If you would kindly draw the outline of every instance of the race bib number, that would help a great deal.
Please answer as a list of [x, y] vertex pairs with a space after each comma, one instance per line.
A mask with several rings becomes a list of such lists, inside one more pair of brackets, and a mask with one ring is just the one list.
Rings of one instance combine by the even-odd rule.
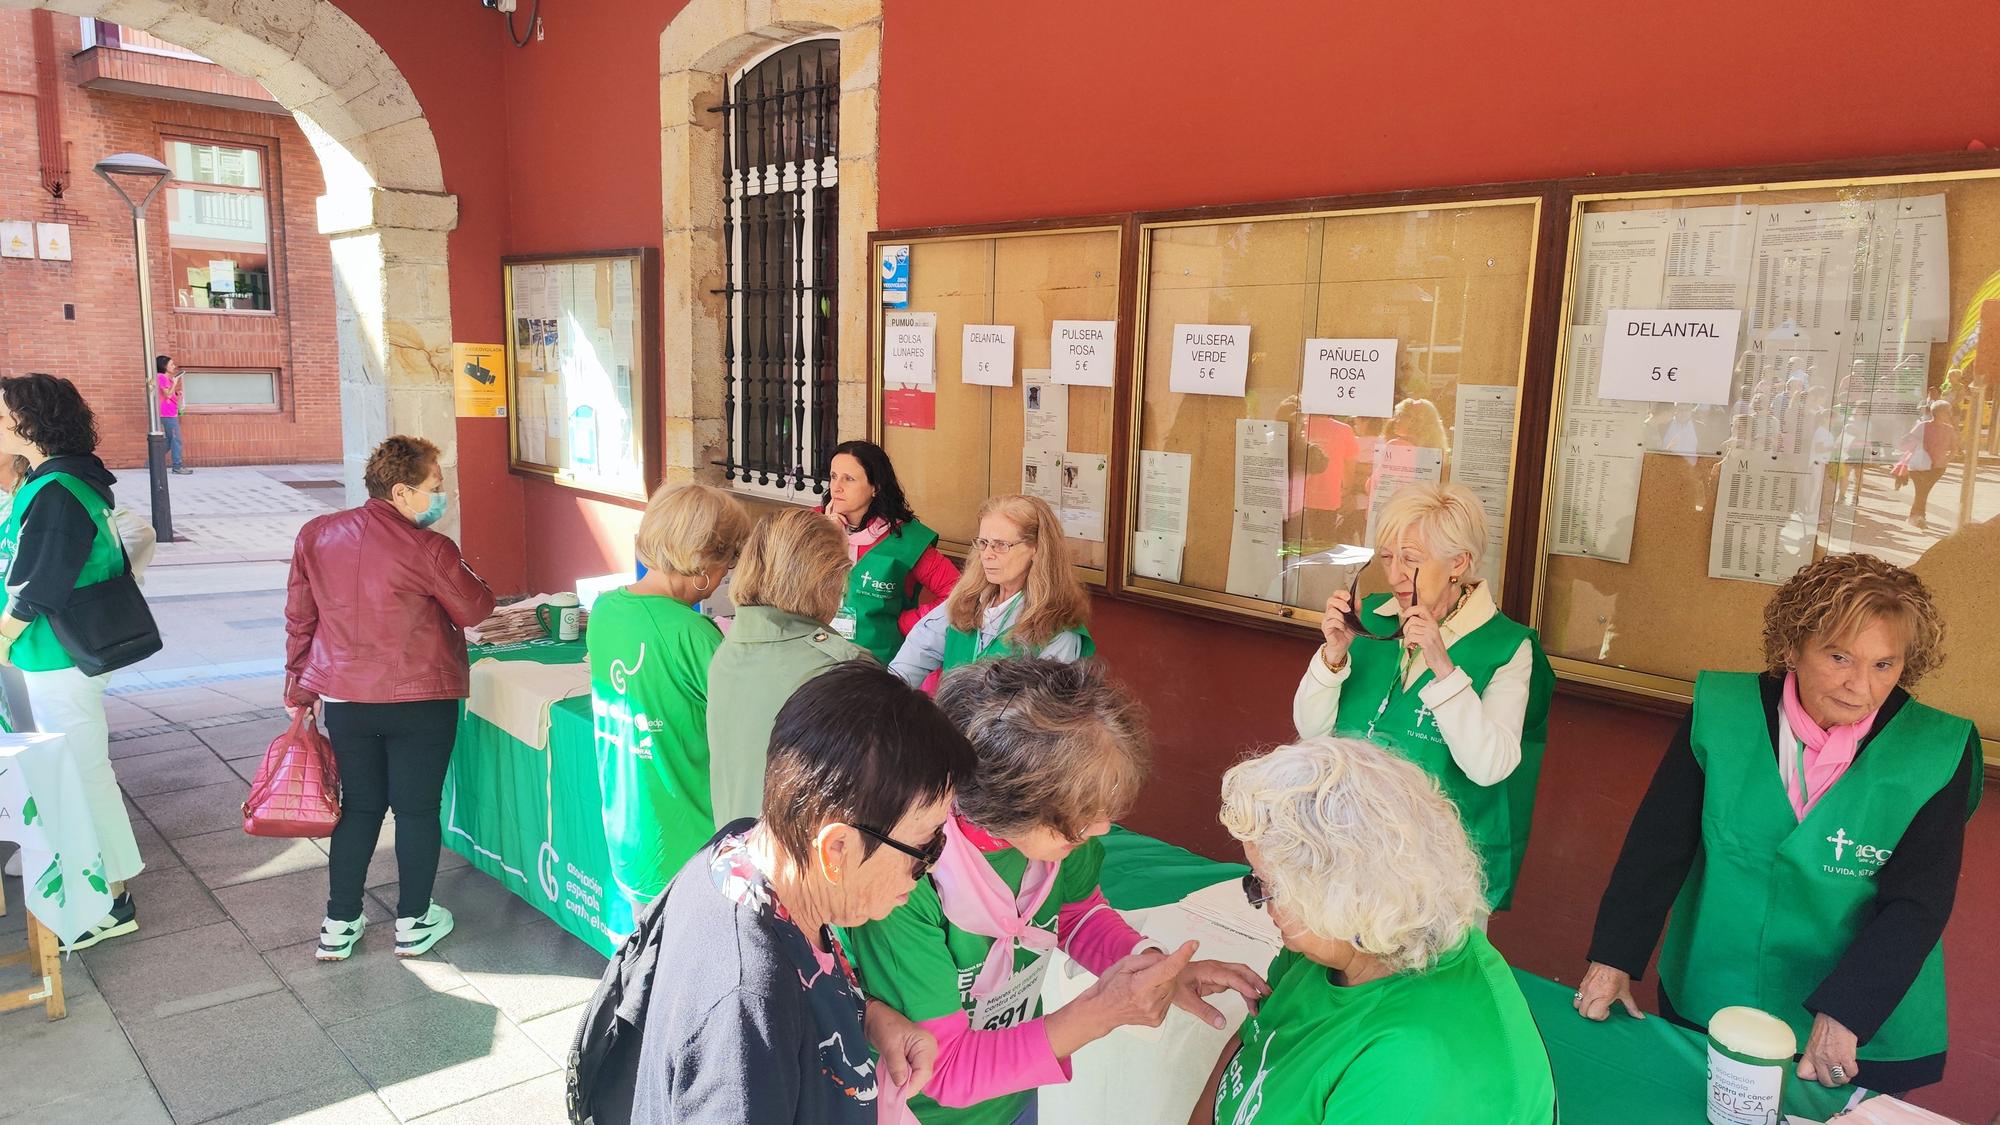
[[1051, 958], [1046, 952], [1025, 968], [1017, 969], [997, 992], [976, 1002], [970, 1020], [970, 1027], [976, 1031], [994, 1031], [1018, 1026], [1029, 1021], [1036, 1009]]

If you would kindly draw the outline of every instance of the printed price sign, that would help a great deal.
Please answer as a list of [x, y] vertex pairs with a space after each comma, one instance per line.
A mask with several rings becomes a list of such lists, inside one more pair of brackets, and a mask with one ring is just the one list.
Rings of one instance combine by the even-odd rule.
[[1600, 398], [1631, 401], [1725, 405], [1729, 403], [1741, 316], [1740, 310], [1610, 310], [1606, 315], [1599, 386]]
[[1393, 339], [1314, 339], [1306, 340], [1301, 405], [1304, 414], [1386, 418], [1392, 415], [1394, 396], [1393, 388], [1398, 342]]
[[1249, 325], [1176, 324], [1173, 329], [1174, 342], [1169, 387], [1175, 393], [1243, 397], [1246, 383], [1250, 333]]

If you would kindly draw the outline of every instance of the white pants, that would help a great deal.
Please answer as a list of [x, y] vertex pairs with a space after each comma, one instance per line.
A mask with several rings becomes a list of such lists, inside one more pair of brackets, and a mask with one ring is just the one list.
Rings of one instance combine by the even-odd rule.
[[23, 671], [39, 731], [66, 735], [67, 749], [77, 768], [98, 835], [106, 879], [117, 884], [137, 874], [143, 865], [117, 780], [108, 755], [108, 725], [102, 701], [109, 676], [88, 677], [73, 667], [52, 671]]

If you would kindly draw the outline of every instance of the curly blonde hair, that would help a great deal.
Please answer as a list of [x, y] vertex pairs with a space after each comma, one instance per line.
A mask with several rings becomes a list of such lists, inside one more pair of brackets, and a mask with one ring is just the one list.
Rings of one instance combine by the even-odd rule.
[[1846, 640], [1877, 619], [1901, 628], [1906, 644], [1900, 686], [1908, 690], [1943, 663], [1945, 630], [1941, 615], [1921, 579], [1910, 571], [1867, 554], [1831, 554], [1802, 569], [1782, 585], [1766, 606], [1764, 632], [1765, 661], [1773, 674], [1781, 674], [1791, 667], [1809, 638], [1820, 634], [1831, 640]]
[[1232, 767], [1223, 777], [1221, 821], [1234, 838], [1258, 848], [1268, 889], [1308, 930], [1324, 939], [1346, 941], [1398, 971], [1422, 972], [1458, 944], [1485, 906], [1483, 876], [1456, 809], [1431, 777], [1403, 758], [1359, 739], [1319, 737], [1280, 747]]

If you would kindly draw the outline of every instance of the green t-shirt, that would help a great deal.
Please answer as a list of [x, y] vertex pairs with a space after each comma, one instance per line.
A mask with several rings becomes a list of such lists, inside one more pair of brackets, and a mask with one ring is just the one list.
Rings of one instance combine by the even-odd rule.
[[[847, 932], [845, 944], [868, 995], [881, 1000], [914, 1021], [923, 1022], [963, 1010], [970, 1016], [977, 1006], [969, 993], [994, 940], [958, 929], [946, 919], [932, 881], [924, 879], [913, 888], [909, 900], [885, 918]], [[1098, 890], [1103, 859], [1102, 843], [1093, 837], [1062, 860], [1053, 889], [1033, 919], [1037, 927], [1055, 934], [1057, 915], [1064, 906], [1087, 899]], [[1022, 1109], [1028, 1095], [1024, 1092], [991, 1099], [967, 1108], [944, 1107], [922, 1094], [912, 1099], [909, 1106], [923, 1125], [1011, 1125]], [[1001, 1012], [992, 1003], [975, 1031], [1017, 1026], [1041, 1015], [1038, 993]], [[993, 869], [1017, 893], [1026, 870], [1027, 859], [1010, 847], [984, 856]], [[1017, 946], [1014, 981], [1046, 955]]]
[[1324, 1125], [1456, 1122], [1549, 1123], [1554, 1115], [1554, 1087], [1547, 1051], [1512, 972], [1484, 935], [1475, 931], [1425, 973], [1396, 975], [1350, 987], [1333, 984], [1329, 969], [1287, 949], [1273, 961], [1267, 977], [1273, 991], [1239, 1033], [1241, 1048], [1222, 1073], [1215, 1100], [1216, 1125]]
[[706, 718], [709, 662], [722, 640], [717, 625], [685, 604], [663, 595], [635, 595], [621, 588], [599, 595], [590, 616], [586, 638], [592, 680], [592, 707], [605, 828], [613, 877], [627, 895], [642, 904], [656, 897], [676, 871], [713, 836]]

